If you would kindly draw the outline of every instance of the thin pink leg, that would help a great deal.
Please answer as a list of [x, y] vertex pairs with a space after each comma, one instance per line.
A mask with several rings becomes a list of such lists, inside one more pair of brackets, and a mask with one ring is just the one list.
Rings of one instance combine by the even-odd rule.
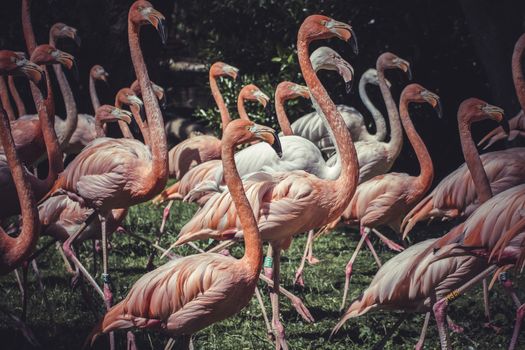
[[280, 320], [279, 293], [280, 257], [281, 248], [279, 243], [275, 242], [276, 243], [271, 243], [272, 248], [273, 268], [272, 272], [274, 285], [270, 290], [270, 296], [272, 307], [272, 327], [273, 327], [276, 340], [275, 347], [276, 350], [288, 350], [284, 328]]
[[369, 230], [361, 226], [360, 230], [361, 234], [361, 238], [351, 258], [348, 262], [345, 269], [345, 283], [342, 302], [340, 307], [340, 311], [344, 310], [347, 296], [348, 292], [349, 285], [353, 270], [353, 264], [367, 237]]
[[517, 344], [517, 342], [523, 319], [525, 315], [525, 303], [518, 308], [516, 315], [516, 320], [510, 345], [509, 346], [509, 350], [514, 350]]
[[484, 310], [486, 322], [484, 323], [484, 327], [493, 329], [496, 333], [500, 333], [501, 329], [493, 324], [491, 317], [490, 307], [489, 302], [489, 292], [488, 283], [487, 279], [483, 279], [482, 283], [483, 287], [483, 292]]
[[428, 325], [430, 320], [431, 314], [430, 312], [427, 312], [425, 316], [424, 324], [423, 325], [420, 335], [419, 339], [415, 346], [415, 350], [422, 350], [424, 345], [425, 337], [426, 339], [426, 334], [428, 329]]
[[447, 320], [447, 324], [449, 328], [452, 332], [457, 333], [459, 334], [464, 332], [464, 328], [461, 326], [457, 324], [447, 315], [446, 318]]
[[[165, 230], [165, 226], [168, 218], [169, 218], [171, 206], [172, 206], [174, 201], [170, 200], [168, 204], [164, 209], [163, 212], [163, 216], [161, 225], [156, 237], [155, 244], [159, 244]], [[152, 250], [147, 263], [146, 269], [149, 271], [153, 270], [154, 266], [153, 261], [156, 255], [156, 250]]]
[[303, 276], [302, 276], [305, 264], [309, 250], [309, 246], [311, 243], [311, 239], [313, 236], [313, 230], [309, 230], [308, 237], [305, 246], [304, 252], [302, 257], [301, 262], [297, 270], [295, 275], [294, 284], [300, 285], [300, 286], [304, 287], [304, 283]]
[[436, 321], [438, 329], [441, 347], [442, 350], [447, 350], [451, 348], [446, 320], [446, 316], [447, 312], [448, 302], [446, 298], [443, 298], [435, 303], [433, 306], [433, 311]]
[[[102, 273], [103, 284], [104, 300], [107, 311], [112, 307], [112, 301], [113, 297], [111, 289], [111, 282], [109, 273], [108, 262], [108, 245], [106, 227], [106, 218], [103, 214], [99, 214], [99, 218], [101, 225], [102, 246], [103, 268], [103, 275]], [[115, 349], [115, 344], [114, 333], [110, 331], [109, 335], [110, 343], [110, 349], [113, 350]]]
[[137, 350], [136, 342], [134, 334], [130, 331], [128, 331], [127, 334], [127, 350]]
[[316, 258], [313, 254], [313, 250], [314, 238], [315, 238], [313, 229], [309, 233], [308, 238], [309, 242], [308, 247], [308, 251], [307, 260], [310, 265], [314, 265], [320, 262], [320, 260]]

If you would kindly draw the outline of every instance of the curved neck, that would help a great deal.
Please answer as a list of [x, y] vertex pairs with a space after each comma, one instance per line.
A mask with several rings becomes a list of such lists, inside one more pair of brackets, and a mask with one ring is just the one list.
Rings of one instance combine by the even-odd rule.
[[321, 111], [334, 135], [336, 146], [340, 153], [340, 157], [342, 170], [339, 176], [336, 180], [317, 180], [327, 182], [335, 189], [335, 198], [330, 198], [332, 204], [330, 210], [329, 219], [335, 216], [339, 216], [347, 205], [354, 194], [358, 181], [358, 165], [356, 152], [349, 132], [342, 118], [337, 111], [336, 107], [316, 75], [309, 58], [308, 46], [309, 42], [303, 38], [300, 31], [298, 37], [297, 47], [300, 66], [304, 79], [311, 93], [313, 98], [318, 104]]
[[388, 115], [390, 127], [390, 139], [388, 143], [388, 148], [389, 158], [392, 163], [399, 155], [401, 151], [403, 140], [402, 130], [399, 118], [398, 110], [396, 105], [394, 101], [390, 90], [387, 85], [385, 77], [383, 68], [378, 65], [376, 68], [377, 71], [380, 89], [384, 100]]
[[489, 181], [471, 134], [471, 125], [466, 115], [458, 115], [458, 125], [462, 150], [466, 163], [471, 175], [477, 193], [479, 204], [483, 203], [492, 197], [492, 192]]
[[19, 235], [15, 238], [8, 235], [0, 228], [0, 275], [7, 274], [17, 267], [31, 254], [35, 247], [39, 237], [39, 218], [35, 199], [26, 174], [23, 168], [16, 152], [14, 142], [9, 129], [9, 122], [1, 106], [0, 107], [0, 138], [16, 189], [18, 195], [21, 211], [23, 225]]
[[106, 126], [104, 122], [99, 118], [96, 115], [95, 117], [95, 126], [96, 138], [106, 137]]
[[151, 87], [151, 84], [141, 50], [139, 39], [139, 34], [140, 28], [136, 27], [128, 18], [128, 33], [131, 56], [136, 75], [140, 85], [145, 110], [148, 124], [151, 144], [152, 160], [152, 172], [149, 174], [152, 188], [146, 190], [158, 191], [165, 187], [167, 180], [168, 171], [167, 150], [167, 143], [162, 116], [157, 99]]
[[228, 124], [231, 120], [230, 115], [218, 86], [215, 76], [210, 71], [209, 76], [209, 82], [212, 94], [221, 115], [222, 130], [223, 134]]
[[242, 227], [245, 245], [245, 253], [241, 260], [246, 262], [254, 276], [258, 275], [262, 266], [262, 242], [254, 215], [245, 193], [243, 185], [235, 164], [234, 156], [235, 144], [232, 138], [227, 135], [222, 140], [222, 150], [221, 154], [224, 173], [224, 179], [235, 205], [238, 217]]
[[522, 110], [525, 111], [525, 79], [521, 63], [522, 63], [525, 50], [525, 35], [522, 35], [518, 40], [516, 44], [513, 52], [512, 61], [512, 69], [513, 79], [517, 96]]
[[[31, 21], [31, 14], [30, 10], [31, 4], [31, 0], [22, 0], [21, 15], [22, 13], [22, 24], [24, 37], [26, 44], [27, 50], [30, 57], [37, 45]], [[46, 74], [47, 80], [47, 87], [48, 95], [46, 100], [44, 101], [48, 116], [54, 122], [55, 111], [54, 110], [54, 98], [51, 86], [51, 80], [46, 66], [44, 64], [43, 68]]]
[[293, 135], [293, 132], [291, 126], [285, 110], [284, 105], [285, 100], [282, 98], [281, 94], [276, 94], [275, 99], [275, 108], [278, 121], [280, 127], [283, 133], [283, 135], [288, 136]]
[[[119, 127], [124, 138], [129, 139], [135, 139], [128, 125], [128, 124], [123, 121], [119, 120], [118, 123]], [[122, 109], [122, 104], [118, 99], [118, 95], [115, 99], [115, 107]]]
[[244, 101], [245, 101], [243, 93], [238, 96], [237, 103], [237, 107], [240, 119], [249, 120], [250, 120], [245, 108]]
[[15, 81], [13, 76], [9, 76], [8, 79], [8, 84], [10, 92], [12, 97], [15, 102], [18, 112], [18, 116], [26, 115], [26, 110], [24, 102], [20, 96], [16, 87]]
[[359, 83], [359, 94], [362, 101], [365, 106], [370, 113], [374, 121], [376, 128], [376, 132], [373, 137], [378, 141], [382, 141], [385, 139], [387, 131], [386, 124], [385, 120], [382, 114], [371, 101], [366, 91], [366, 87], [369, 83], [362, 77]]
[[142, 117], [140, 113], [140, 109], [134, 105], [130, 105], [130, 109], [133, 115], [134, 119], [138, 125], [144, 140], [144, 143], [149, 146], [151, 146], [150, 141], [149, 129], [148, 126], [147, 121], [143, 121]]
[[100, 102], [97, 93], [95, 84], [95, 80], [90, 73], [89, 82], [89, 88], [90, 96], [93, 108], [95, 112], [100, 106]]
[[11, 104], [8, 91], [7, 85], [3, 76], [0, 76], [0, 96], [1, 102], [4, 107], [7, 114], [8, 118], [11, 122], [15, 120], [15, 116], [14, 111]]
[[408, 102], [403, 95], [400, 102], [400, 118], [408, 138], [416, 154], [420, 167], [420, 174], [418, 177], [417, 188], [413, 189], [415, 193], [414, 200], [418, 199], [420, 194], [427, 192], [431, 185], [433, 180], [434, 172], [433, 164], [427, 149], [423, 141], [415, 129], [408, 112]]

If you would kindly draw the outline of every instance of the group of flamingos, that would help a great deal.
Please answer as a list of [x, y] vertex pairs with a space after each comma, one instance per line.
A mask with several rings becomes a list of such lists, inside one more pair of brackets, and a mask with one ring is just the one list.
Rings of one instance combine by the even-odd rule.
[[[19, 214], [20, 222], [0, 231], [0, 273], [7, 274], [23, 266], [22, 286], [27, 281], [27, 267], [46, 247], [36, 250], [39, 235], [48, 235], [63, 244], [57, 245], [71, 274], [87, 280], [103, 299], [108, 311], [86, 339], [85, 346], [90, 347], [101, 334], [109, 333], [110, 348], [115, 348], [114, 330], [149, 329], [169, 335], [168, 347], [190, 348], [191, 335], [211, 324], [237, 314], [256, 295], [276, 349], [289, 349], [279, 313], [279, 294], [284, 294], [307, 322], [315, 321], [300, 299], [279, 286], [281, 252], [297, 234], [308, 232], [308, 240], [295, 283], [304, 284], [302, 273], [306, 261], [318, 263], [312, 252], [314, 238], [340, 224], [359, 226], [361, 238], [346, 267], [346, 280], [341, 310], [344, 306], [357, 254], [365, 243], [380, 267], [369, 287], [351, 303], [332, 333], [337, 332], [349, 318], [357, 317], [377, 308], [427, 313], [417, 349], [422, 349], [431, 312], [435, 315], [442, 349], [449, 349], [448, 327], [457, 332], [462, 330], [446, 315], [447, 305], [483, 279], [485, 312], [490, 326], [488, 288], [498, 279], [516, 305], [516, 323], [509, 349], [515, 349], [525, 308], [514, 291], [506, 270], [515, 267], [519, 273], [525, 265], [525, 148], [513, 148], [479, 155], [471, 134], [472, 124], [489, 118], [502, 124], [479, 143], [489, 146], [497, 140], [525, 136], [525, 78], [521, 67], [525, 50], [525, 34], [517, 41], [512, 59], [513, 79], [522, 111], [507, 124], [502, 109], [475, 98], [464, 100], [456, 113], [465, 163], [440, 182], [428, 196], [434, 174], [432, 160], [409, 115], [409, 104], [430, 104], [440, 117], [440, 97], [415, 83], [405, 86], [397, 106], [385, 76], [385, 70], [402, 70], [411, 78], [410, 63], [390, 52], [379, 55], [375, 68], [364, 73], [359, 83], [359, 94], [374, 120], [376, 133], [369, 133], [363, 115], [353, 107], [335, 105], [315, 73], [322, 68], [338, 72], [349, 89], [355, 76], [352, 66], [330, 47], [320, 47], [310, 55], [309, 43], [334, 38], [349, 42], [355, 54], [359, 51], [352, 26], [321, 15], [310, 15], [300, 26], [297, 38], [297, 53], [305, 86], [286, 81], [276, 86], [275, 109], [282, 133], [250, 121], [243, 104], [249, 99], [266, 106], [270, 98], [254, 85], [243, 86], [236, 103], [240, 119], [232, 120], [218, 87], [218, 77], [236, 78], [239, 70], [220, 61], [211, 65], [208, 80], [222, 120], [222, 139], [202, 134], [188, 139], [168, 151], [159, 100], [163, 100], [163, 90], [150, 81], [140, 46], [140, 28], [151, 24], [166, 42], [165, 18], [147, 1], [139, 0], [131, 5], [128, 17], [129, 48], [137, 81], [117, 93], [114, 105], [100, 105], [96, 92], [96, 81], [106, 81], [108, 74], [100, 65], [90, 71], [90, 91], [96, 117], [79, 113], [63, 67], [73, 68], [74, 57], [53, 47], [60, 40], [71, 39], [81, 44], [75, 29], [59, 22], [50, 28], [49, 44], [37, 46], [31, 24], [30, 0], [22, 0], [22, 25], [28, 53], [0, 50], [1, 91], [0, 220]], [[152, 200], [157, 203], [168, 202], [156, 241], [128, 233], [162, 251], [169, 262], [141, 276], [121, 302], [113, 306], [108, 262], [108, 235], [116, 231], [130, 206]], [[180, 258], [158, 244], [174, 199], [199, 203], [200, 209], [182, 229], [174, 246], [188, 243], [201, 253]], [[386, 225], [405, 238], [417, 222], [433, 219], [448, 220], [465, 219], [441, 238], [422, 241], [405, 249], [376, 230]], [[102, 241], [102, 289], [78, 258], [74, 248], [87, 239]], [[403, 129], [416, 155], [421, 169], [418, 176], [389, 172], [402, 149]], [[284, 102], [301, 97], [310, 99], [315, 111], [290, 124], [286, 116]], [[17, 90], [13, 76], [28, 78], [37, 114], [29, 115]], [[55, 117], [54, 100], [48, 74], [52, 64], [66, 108], [66, 119]], [[387, 110], [390, 133], [388, 140], [385, 119], [366, 94], [366, 86], [378, 84]], [[383, 265], [367, 235], [373, 233], [390, 248], [400, 253]], [[259, 278], [269, 284], [273, 318], [269, 323], [257, 285]], [[118, 122], [124, 138], [105, 137], [105, 123]], [[225, 249], [241, 239], [244, 243], [244, 256], [236, 260]], [[225, 241], [205, 253], [192, 241], [210, 239]], [[46, 179], [39, 179], [31, 170], [46, 157], [49, 169]], [[145, 142], [135, 139], [127, 125], [134, 119]], [[129, 348], [136, 348], [132, 331], [127, 332]], [[76, 155], [64, 169], [63, 154]], [[174, 185], [165, 189], [168, 177], [178, 180]], [[267, 254], [263, 257], [263, 242], [269, 242]], [[249, 145], [237, 153], [238, 145]]]

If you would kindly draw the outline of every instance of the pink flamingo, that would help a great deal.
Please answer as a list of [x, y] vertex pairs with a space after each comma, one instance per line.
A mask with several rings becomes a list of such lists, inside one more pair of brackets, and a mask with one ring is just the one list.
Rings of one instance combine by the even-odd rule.
[[[163, 42], [165, 42], [164, 16], [147, 1], [136, 1], [130, 8], [128, 19], [128, 32], [131, 57], [141, 89], [150, 132], [151, 144], [147, 146], [137, 140], [100, 138], [88, 145], [68, 166], [60, 176], [51, 190], [50, 195], [65, 192], [84, 205], [94, 209], [94, 211], [80, 228], [69, 238], [72, 243], [86, 226], [98, 215], [101, 225], [103, 264], [104, 297], [106, 306], [110, 308], [112, 296], [107, 261], [107, 239], [106, 220], [112, 209], [125, 208], [151, 199], [163, 189], [166, 183], [168, 174], [167, 163], [167, 150], [162, 117], [156, 98], [152, 89], [140, 47], [139, 36], [141, 26], [150, 23], [157, 29]], [[70, 247], [64, 245], [64, 250], [68, 257], [73, 257]], [[79, 264], [74, 261], [79, 269]]]
[[[48, 116], [40, 90], [32, 83], [31, 87], [34, 100], [38, 110], [38, 119], [30, 118], [19, 118], [11, 123], [11, 127], [13, 138], [21, 159], [27, 163], [28, 160], [36, 160], [35, 154], [31, 154], [31, 152], [37, 153], [41, 150], [47, 151], [49, 170], [47, 177], [42, 180], [35, 176], [29, 175], [29, 180], [34, 194], [37, 200], [41, 199], [49, 190], [52, 186], [59, 173], [63, 169], [63, 165], [58, 144], [54, 130], [54, 123]], [[0, 203], [0, 218], [5, 218], [19, 213], [18, 198], [13, 179], [6, 178], [2, 185], [4, 189], [3, 193], [6, 199]], [[70, 62], [72, 56], [61, 52], [46, 44], [37, 47], [32, 54], [32, 62], [39, 63], [51, 64], [59, 62]], [[45, 142], [45, 146], [40, 144]], [[43, 82], [43, 79], [38, 80]]]
[[[5, 153], [0, 158], [0, 183], [3, 187], [6, 180], [16, 188], [17, 201], [20, 205], [22, 220], [22, 227], [18, 237], [11, 237], [0, 227], [0, 275], [4, 275], [14, 270], [31, 254], [35, 247], [39, 236], [40, 229], [38, 219], [38, 213], [36, 209], [36, 202], [27, 171], [25, 170], [17, 153], [14, 141], [10, 131], [10, 123], [1, 105], [0, 106], [0, 139]], [[0, 50], [0, 75], [22, 75], [37, 84], [44, 80], [45, 74], [42, 69], [15, 52], [7, 50]]]
[[[437, 110], [439, 117], [441, 112], [440, 108], [439, 97], [417, 84], [410, 84], [403, 90], [400, 100], [400, 118], [406, 133], [419, 161], [420, 171], [419, 176], [411, 176], [405, 173], [391, 173], [377, 176], [359, 185], [348, 206], [341, 216], [343, 222], [360, 226], [361, 239], [345, 270], [345, 284], [342, 303], [340, 310], [344, 308], [349, 284], [352, 274], [354, 262], [363, 243], [367, 238], [370, 228], [375, 228], [381, 226], [387, 226], [400, 233], [400, 224], [403, 217], [418, 200], [427, 192], [431, 185], [434, 173], [432, 160], [425, 145], [412, 124], [408, 111], [408, 104], [413, 103], [428, 103]], [[373, 252], [372, 244], [367, 241], [368, 245]], [[398, 250], [403, 250], [398, 246], [393, 246]]]
[[[208, 135], [201, 135], [186, 140], [180, 143], [169, 151], [169, 158], [170, 176], [180, 180], [190, 169], [199, 164], [211, 160], [220, 158], [221, 146], [219, 138]], [[217, 84], [217, 78], [227, 76], [236, 79], [238, 74], [238, 69], [222, 62], [216, 62], [210, 67], [209, 76], [209, 81], [212, 94], [220, 112], [222, 124], [223, 132], [230, 121], [230, 116]], [[241, 118], [246, 117], [242, 114]]]
[[[333, 131], [341, 154], [342, 172], [336, 180], [319, 179], [315, 176], [302, 171], [277, 174], [268, 174], [260, 173], [252, 177], [251, 181], [245, 181], [245, 190], [255, 213], [263, 240], [270, 242], [271, 248], [266, 263], [265, 273], [274, 279], [274, 287], [271, 292], [273, 314], [272, 321], [278, 348], [287, 348], [283, 326], [279, 319], [279, 305], [278, 301], [280, 257], [281, 249], [289, 245], [293, 235], [321, 226], [333, 220], [340, 215], [349, 202], [354, 193], [358, 178], [357, 156], [349, 133], [333, 102], [317, 77], [309, 59], [308, 46], [313, 41], [335, 37], [348, 41], [355, 45], [353, 31], [349, 25], [321, 15], [312, 15], [305, 19], [299, 30], [297, 45], [300, 65], [306, 83]], [[242, 229], [239, 225], [234, 204], [229, 192], [215, 194], [208, 201], [184, 227], [174, 245], [179, 245], [193, 240], [210, 238], [217, 239], [225, 239], [242, 235]], [[349, 191], [340, 191], [342, 187]]]
[[512, 74], [515, 88], [519, 103], [520, 103], [521, 111], [513, 118], [509, 120], [510, 132], [508, 136], [500, 126], [487, 134], [478, 144], [479, 146], [486, 142], [487, 143], [484, 149], [488, 148], [494, 143], [501, 139], [508, 137], [510, 141], [518, 136], [525, 137], [525, 78], [522, 67], [522, 63], [524, 59], [525, 51], [525, 34], [522, 34], [515, 44], [512, 59]]
[[226, 182], [238, 210], [240, 222], [244, 233], [245, 243], [245, 252], [243, 257], [238, 260], [215, 253], [204, 253], [173, 260], [140, 278], [133, 286], [125, 299], [110, 309], [101, 321], [97, 324], [86, 341], [92, 344], [100, 334], [120, 329], [139, 328], [161, 331], [171, 337], [179, 336], [184, 338], [183, 348], [188, 349], [192, 334], [206, 327], [236, 314], [248, 304], [254, 293], [262, 265], [262, 242], [252, 210], [243, 188], [243, 184], [237, 172], [233, 155], [237, 145], [259, 140], [278, 146], [276, 133], [272, 129], [244, 120], [236, 120], [229, 123], [223, 135], [221, 156], [225, 169]]

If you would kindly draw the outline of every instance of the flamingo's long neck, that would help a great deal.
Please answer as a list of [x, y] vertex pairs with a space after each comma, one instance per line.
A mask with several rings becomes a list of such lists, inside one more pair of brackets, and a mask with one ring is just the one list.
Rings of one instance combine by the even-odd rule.
[[15, 120], [15, 116], [13, 108], [10, 101], [7, 85], [4, 77], [0, 75], [0, 96], [1, 102], [4, 107], [5, 111], [7, 114], [8, 118], [11, 122]]
[[96, 110], [100, 107], [100, 102], [97, 93], [95, 84], [95, 80], [91, 74], [90, 73], [89, 82], [89, 87], [90, 97], [92, 104], [93, 108], [96, 114]]
[[376, 128], [376, 132], [373, 136], [377, 141], [381, 141], [385, 139], [387, 131], [386, 124], [385, 120], [382, 114], [377, 108], [371, 101], [367, 93], [366, 88], [368, 83], [367, 79], [363, 76], [360, 80], [359, 85], [359, 94], [361, 99], [363, 103], [367, 109], [371, 114]]
[[432, 184], [434, 173], [433, 162], [423, 141], [415, 129], [408, 112], [408, 104], [410, 101], [402, 94], [400, 104], [400, 118], [408, 138], [417, 156], [420, 167], [420, 174], [418, 177], [416, 188], [413, 189], [414, 196], [413, 200], [417, 201], [421, 195], [427, 192]]
[[525, 111], [525, 79], [523, 71], [521, 64], [525, 53], [525, 34], [523, 34], [518, 40], [515, 45], [512, 58], [512, 69], [513, 79], [517, 96], [522, 110]]
[[237, 102], [237, 107], [240, 119], [249, 120], [250, 120], [245, 108], [245, 104], [244, 92], [241, 91], [241, 92], [238, 97]]
[[259, 275], [262, 265], [262, 241], [258, 229], [257, 223], [254, 216], [253, 211], [247, 198], [244, 189], [243, 184], [236, 168], [234, 157], [235, 143], [232, 134], [227, 133], [222, 140], [222, 150], [221, 154], [224, 173], [224, 179], [235, 205], [237, 212], [243, 231], [245, 246], [245, 253], [242, 260], [246, 262], [251, 272], [255, 276]]
[[287, 117], [284, 105], [285, 100], [280, 92], [278, 92], [275, 96], [275, 108], [278, 121], [280, 127], [282, 132], [283, 132], [283, 135], [288, 136], [293, 135], [293, 131], [290, 124], [288, 117]]
[[230, 115], [218, 86], [215, 75], [212, 74], [210, 69], [209, 76], [209, 82], [212, 94], [220, 113], [222, 126], [222, 132], [224, 133], [228, 124], [231, 120]]
[[[32, 82], [30, 81], [31, 91], [38, 115], [47, 152], [49, 169], [47, 178], [40, 185], [38, 190], [39, 194], [44, 191], [42, 195], [50, 189], [58, 176], [64, 169], [62, 156], [54, 128], [54, 105], [51, 109], [49, 104], [44, 100], [39, 88]], [[36, 46], [36, 43], [31, 23], [30, 10], [30, 0], [22, 0], [22, 23], [24, 36], [29, 54], [33, 52]], [[48, 96], [52, 102], [53, 98], [49, 84], [50, 80], [48, 77]], [[46, 75], [49, 76], [46, 69]]]
[[35, 247], [39, 237], [39, 218], [35, 199], [28, 180], [27, 175], [23, 168], [16, 152], [14, 143], [10, 131], [10, 125], [3, 109], [0, 104], [0, 138], [14, 182], [20, 203], [23, 225], [20, 234], [15, 238], [8, 235], [0, 228], [0, 276], [8, 273], [20, 265], [31, 253]]
[[15, 102], [18, 112], [18, 116], [26, 115], [26, 110], [24, 102], [20, 96], [16, 87], [15, 81], [13, 76], [9, 76], [8, 79], [8, 84], [10, 92], [12, 97]]
[[400, 154], [403, 142], [403, 137], [401, 124], [399, 118], [398, 110], [395, 101], [393, 100], [391, 92], [387, 85], [384, 73], [384, 69], [379, 63], [376, 67], [377, 71], [380, 89], [384, 100], [388, 115], [390, 127], [390, 139], [388, 143], [388, 159], [393, 163]]
[[335, 137], [335, 142], [336, 148], [339, 152], [342, 170], [340, 174], [336, 180], [318, 180], [323, 182], [334, 189], [334, 198], [330, 198], [330, 212], [328, 222], [340, 215], [354, 194], [358, 182], [359, 170], [356, 151], [349, 132], [342, 118], [337, 111], [336, 107], [318, 78], [313, 69], [309, 56], [308, 48], [309, 42], [304, 36], [300, 29], [297, 43], [299, 62], [304, 79], [312, 95], [313, 99], [317, 102]]
[[[119, 120], [118, 123], [120, 129], [124, 138], [129, 139], [135, 139], [129, 128], [128, 124], [123, 121]], [[118, 94], [115, 100], [115, 107], [122, 109], [122, 104], [120, 100]], [[133, 114], [135, 119], [137, 119], [137, 117]], [[140, 115], [139, 118], [140, 120]]]
[[[37, 45], [31, 21], [31, 0], [22, 0], [21, 15], [22, 13], [22, 22], [23, 32], [26, 44], [27, 50], [30, 57]], [[54, 98], [51, 83], [51, 79], [49, 79], [49, 74], [46, 66], [42, 66], [48, 78], [47, 81], [47, 87], [48, 95], [45, 101], [46, 110], [49, 117], [54, 122], [55, 111], [54, 104]]]
[[166, 186], [168, 171], [167, 143], [162, 116], [157, 99], [153, 91], [140, 46], [139, 37], [140, 27], [134, 25], [132, 21], [128, 19], [128, 33], [131, 56], [136, 75], [139, 82], [147, 118], [151, 144], [152, 160], [152, 171], [149, 175], [151, 188], [147, 189], [147, 197], [157, 194]]
[[[135, 105], [130, 105], [129, 107], [133, 115], [133, 117], [139, 127], [140, 130], [144, 140], [144, 143], [149, 146], [151, 145], [150, 142], [150, 138], [149, 129], [146, 121], [143, 121], [140, 112], [140, 108], [139, 108]], [[123, 123], [127, 126], [129, 131], [129, 127], [124, 121]], [[121, 122], [120, 120], [119, 123]]]
[[[67, 145], [73, 134], [76, 128], [78, 119], [78, 115], [77, 106], [69, 83], [66, 77], [61, 64], [54, 64], [53, 67], [59, 86], [64, 102], [66, 111], [65, 132], [59, 136], [59, 143], [62, 149]], [[56, 41], [54, 37], [50, 34], [50, 45], [56, 47]]]
[[472, 177], [477, 194], [479, 203], [483, 203], [492, 197], [492, 192], [489, 181], [475, 144], [472, 138], [471, 131], [471, 126], [466, 115], [458, 115], [458, 124], [462, 150], [468, 168]]

